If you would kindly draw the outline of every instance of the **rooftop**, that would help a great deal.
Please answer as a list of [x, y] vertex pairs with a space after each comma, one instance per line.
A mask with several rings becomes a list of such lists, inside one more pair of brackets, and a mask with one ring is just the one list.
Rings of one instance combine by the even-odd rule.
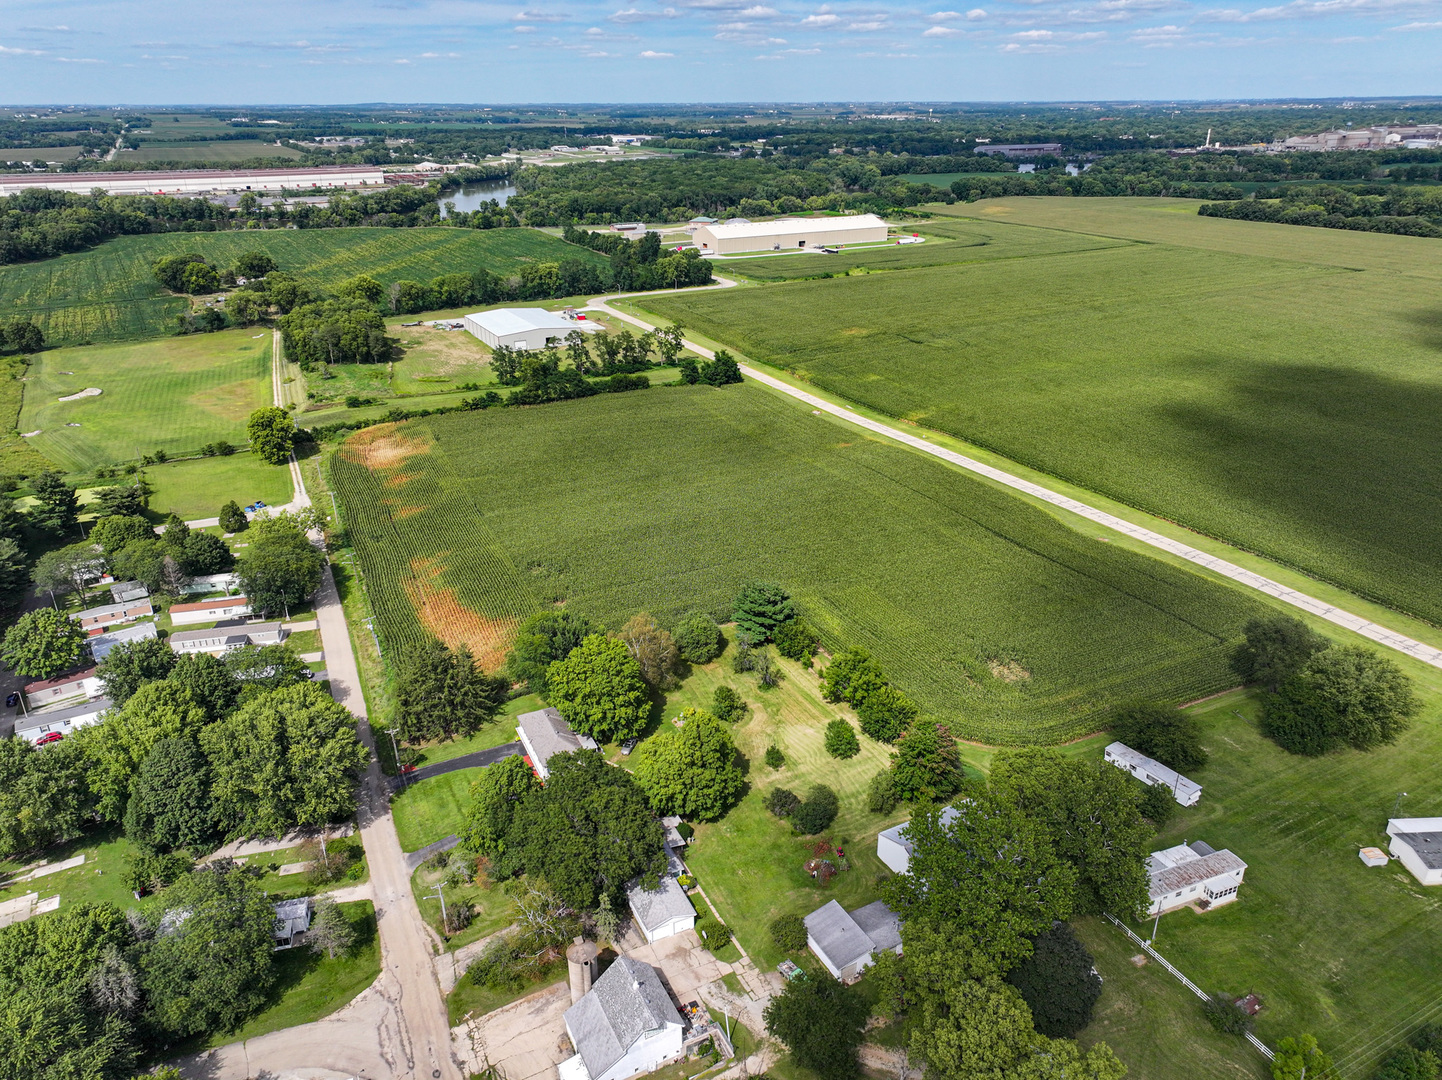
[[218, 597], [208, 600], [198, 601], [179, 604], [173, 604], [169, 610], [173, 612], [178, 611], [182, 612], [206, 610], [221, 607], [248, 606], [249, 602], [246, 597]]
[[[901, 845], [907, 852], [908, 856], [914, 853], [913, 845], [905, 837], [905, 831], [910, 822], [908, 821], [889, 828], [881, 832], [879, 836], [887, 838]], [[954, 807], [949, 806], [942, 809], [940, 819], [942, 826], [948, 826], [957, 818], [959, 811]]]
[[32, 682], [25, 685], [24, 689], [27, 694], [34, 694], [76, 683], [94, 676], [97, 668], [91, 665], [66, 672], [49, 679]]
[[158, 636], [156, 625], [150, 621], [126, 627], [91, 637], [88, 642], [90, 646], [93, 658], [97, 661], [103, 660], [114, 647], [120, 644], [155, 638]]
[[1201, 854], [1193, 847], [1180, 845], [1166, 850], [1152, 853], [1149, 863], [1150, 880], [1149, 885], [1150, 897], [1154, 900], [1171, 893], [1181, 891], [1214, 878], [1246, 869], [1247, 864], [1229, 850], [1212, 851], [1206, 844], [1207, 854]]
[[1426, 832], [1397, 832], [1392, 834], [1395, 840], [1402, 842], [1414, 852], [1427, 869], [1442, 869], [1442, 832], [1434, 831]]
[[26, 732], [41, 728], [53, 728], [59, 724], [73, 724], [78, 719], [82, 720], [94, 716], [114, 706], [110, 698], [102, 697], [88, 702], [55, 709], [32, 711], [29, 715], [17, 719], [14, 731], [15, 737], [24, 738]]
[[570, 753], [580, 749], [597, 750], [598, 746], [592, 738], [576, 734], [553, 706], [544, 709], [522, 714], [517, 719], [518, 726], [524, 733], [538, 760], [534, 763], [544, 766], [554, 754]]
[[681, 1018], [655, 971], [650, 965], [625, 956], [617, 958], [586, 994], [565, 1012], [565, 1023], [591, 1077], [599, 1077], [621, 1059], [640, 1038], [671, 1024], [683, 1026]]
[[167, 640], [173, 647], [195, 641], [215, 640], [236, 641], [241, 644], [247, 643], [252, 635], [272, 634], [279, 630], [283, 624], [276, 622], [241, 623], [219, 626], [214, 628], [180, 631], [171, 634]]
[[1154, 785], [1167, 787], [1177, 795], [1189, 798], [1193, 792], [1200, 792], [1200, 785], [1166, 766], [1120, 742], [1113, 742], [1105, 748], [1106, 759], [1124, 764], [1136, 775]]
[[818, 231], [857, 230], [871, 228], [885, 228], [887, 223], [875, 214], [864, 214], [839, 217], [809, 218], [790, 218], [761, 222], [732, 223], [704, 226], [717, 239], [737, 237], [806, 234]]
[[465, 316], [493, 334], [500, 336], [537, 330], [561, 330], [586, 329], [587, 323], [566, 318], [560, 314], [537, 307], [521, 308], [503, 308], [480, 312]]
[[627, 899], [633, 915], [638, 922], [649, 930], [657, 929], [672, 919], [695, 916], [696, 912], [688, 897], [675, 878], [664, 874], [658, 883], [635, 881], [627, 887]]
[[848, 913], [835, 899], [807, 915], [803, 920], [809, 936], [817, 949], [838, 969], [844, 968], [875, 950], [877, 945], [852, 915]]

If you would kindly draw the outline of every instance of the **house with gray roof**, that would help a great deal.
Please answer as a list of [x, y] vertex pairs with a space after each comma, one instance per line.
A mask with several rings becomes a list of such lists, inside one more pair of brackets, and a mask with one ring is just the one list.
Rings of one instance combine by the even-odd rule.
[[88, 641], [93, 659], [97, 662], [104, 660], [117, 645], [158, 638], [157, 628], [154, 622], [145, 622], [89, 637]]
[[1193, 806], [1199, 801], [1202, 790], [1200, 785], [1157, 761], [1119, 742], [1113, 742], [1104, 749], [1104, 760], [1125, 771], [1150, 786], [1158, 786], [1168, 789], [1177, 803], [1183, 806]]
[[564, 1013], [565, 1027], [577, 1054], [559, 1066], [560, 1075], [578, 1080], [624, 1080], [638, 1074], [650, 1072], [683, 1056], [685, 1024], [655, 970], [646, 963], [623, 956], [617, 958], [584, 996]]
[[849, 913], [834, 899], [804, 918], [808, 939], [808, 947], [834, 977], [846, 983], [854, 982], [865, 969], [873, 964], [877, 953], [887, 950], [901, 956], [902, 948], [899, 916], [882, 901], [877, 901]]
[[696, 921], [696, 911], [685, 891], [669, 872], [661, 876], [659, 882], [636, 879], [627, 886], [627, 898], [634, 922], [648, 944], [693, 929]]
[[1147, 862], [1150, 904], [1147, 914], [1154, 915], [1195, 904], [1201, 911], [1235, 901], [1248, 864], [1227, 849], [1216, 850], [1204, 842], [1197, 841], [1152, 853]]
[[273, 906], [275, 917], [274, 936], [276, 942], [274, 950], [287, 949], [301, 943], [304, 934], [309, 930], [314, 909], [313, 901], [309, 898], [303, 897], [276, 902]]
[[581, 749], [598, 750], [598, 744], [592, 739], [573, 731], [554, 707], [521, 714], [517, 719], [517, 733], [525, 754], [537, 776], [543, 781], [550, 775], [546, 763], [556, 754], [570, 753]]
[[17, 719], [14, 730], [14, 736], [36, 745], [43, 737], [56, 733], [63, 739], [79, 729], [102, 721], [104, 712], [114, 705], [109, 698], [101, 697], [96, 699], [76, 704], [32, 712], [28, 715]]
[[[878, 836], [877, 853], [882, 862], [897, 874], [909, 873], [909, 862], [914, 848], [905, 835], [909, 820], [882, 831]], [[959, 811], [954, 807], [944, 807], [941, 812], [940, 819], [942, 826], [948, 826], [957, 818]]]
[[120, 604], [148, 597], [149, 593], [148, 587], [143, 582], [133, 581], [115, 582], [108, 587], [114, 603]]
[[1391, 839], [1390, 852], [1424, 885], [1442, 885], [1442, 818], [1389, 819], [1386, 832]]
[[203, 652], [218, 656], [231, 651], [253, 645], [258, 646], [283, 643], [287, 633], [280, 621], [223, 624], [210, 629], [179, 631], [172, 633], [167, 640], [172, 649], [179, 654]]

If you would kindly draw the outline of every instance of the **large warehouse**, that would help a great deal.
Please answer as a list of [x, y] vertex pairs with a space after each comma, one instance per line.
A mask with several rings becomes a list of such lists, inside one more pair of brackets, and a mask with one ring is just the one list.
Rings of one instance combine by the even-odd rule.
[[493, 309], [468, 315], [462, 319], [466, 329], [492, 349], [502, 346], [524, 350], [537, 350], [562, 344], [567, 334], [574, 330], [593, 331], [600, 327], [580, 316], [574, 319], [538, 307]]
[[694, 242], [703, 254], [728, 254], [772, 250], [817, 248], [836, 245], [886, 241], [888, 228], [886, 222], [874, 214], [852, 216], [778, 220], [754, 223], [701, 225], [693, 234]]

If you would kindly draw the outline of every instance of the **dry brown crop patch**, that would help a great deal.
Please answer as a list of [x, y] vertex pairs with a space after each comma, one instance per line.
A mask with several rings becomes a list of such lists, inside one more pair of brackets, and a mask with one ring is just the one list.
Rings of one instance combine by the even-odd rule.
[[443, 553], [433, 557], [412, 559], [410, 564], [413, 576], [405, 584], [406, 592], [420, 622], [433, 636], [449, 647], [467, 646], [483, 670], [493, 671], [503, 663], [518, 624], [515, 618], [490, 618], [473, 611], [461, 602], [452, 588], [437, 584], [445, 565]]
[[346, 443], [346, 453], [354, 460], [372, 470], [396, 468], [412, 457], [429, 454], [435, 446], [429, 436], [413, 435], [400, 432], [397, 423], [378, 425], [365, 429], [350, 437]]

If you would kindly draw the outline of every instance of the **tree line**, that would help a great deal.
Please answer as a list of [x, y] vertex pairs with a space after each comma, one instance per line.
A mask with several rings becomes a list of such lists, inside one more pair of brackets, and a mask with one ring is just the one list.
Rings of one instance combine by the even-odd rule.
[[1346, 190], [1328, 186], [1290, 188], [1283, 191], [1277, 199], [1249, 199], [1224, 203], [1205, 203], [1197, 210], [1201, 215], [1234, 219], [1438, 238], [1442, 236], [1442, 192], [1435, 188], [1369, 185]]

